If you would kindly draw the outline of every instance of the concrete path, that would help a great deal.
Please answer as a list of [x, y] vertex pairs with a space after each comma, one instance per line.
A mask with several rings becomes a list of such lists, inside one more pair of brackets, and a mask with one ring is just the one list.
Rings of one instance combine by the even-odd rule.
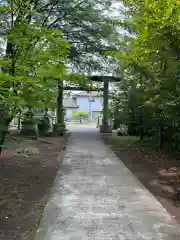
[[179, 226], [174, 220], [163, 208], [156, 200], [140, 183], [115, 155], [105, 145], [101, 140], [99, 135], [94, 126], [76, 126], [69, 126], [72, 133], [66, 153], [60, 169], [54, 184], [50, 198], [46, 206], [42, 220], [38, 231], [35, 240], [180, 240], [180, 231]]

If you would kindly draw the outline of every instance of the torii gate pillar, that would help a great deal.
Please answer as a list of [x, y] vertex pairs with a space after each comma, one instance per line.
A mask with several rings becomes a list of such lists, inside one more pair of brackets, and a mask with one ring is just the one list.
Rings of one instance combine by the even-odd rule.
[[109, 80], [108, 78], [104, 78], [103, 80], [104, 84], [103, 93], [103, 114], [102, 125], [100, 127], [100, 133], [112, 133], [112, 128], [110, 124], [109, 126], [109, 105], [108, 107], [109, 99]]

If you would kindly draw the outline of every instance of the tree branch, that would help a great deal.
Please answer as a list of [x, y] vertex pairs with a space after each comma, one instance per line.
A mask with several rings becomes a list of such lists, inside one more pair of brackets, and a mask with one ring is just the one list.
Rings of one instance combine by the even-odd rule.
[[60, 1], [57, 0], [51, 7], [46, 18], [44, 20], [42, 24], [43, 27], [45, 25], [47, 21], [50, 16], [50, 15], [52, 12], [54, 8], [58, 3]]
[[[66, 11], [61, 18], [58, 18], [53, 21], [48, 27], [48, 29], [52, 28], [54, 25], [55, 24], [60, 20], [66, 16], [67, 16], [69, 12]], [[85, 0], [81, 1], [74, 6], [73, 10], [77, 9], [84, 1]]]

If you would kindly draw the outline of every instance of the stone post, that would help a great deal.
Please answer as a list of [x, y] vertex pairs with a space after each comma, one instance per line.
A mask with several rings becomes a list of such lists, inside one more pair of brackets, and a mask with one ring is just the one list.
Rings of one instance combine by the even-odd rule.
[[108, 79], [104, 79], [104, 83], [103, 96], [103, 118], [102, 125], [100, 127], [100, 133], [112, 133], [112, 129], [110, 125], [109, 124], [109, 112], [108, 107], [109, 93], [108, 95], [109, 91], [109, 83]]

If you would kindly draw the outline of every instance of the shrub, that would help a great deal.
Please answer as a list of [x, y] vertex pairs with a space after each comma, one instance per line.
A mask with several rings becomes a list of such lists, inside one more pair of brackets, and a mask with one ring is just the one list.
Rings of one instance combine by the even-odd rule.
[[85, 119], [89, 117], [89, 112], [72, 112], [72, 118], [74, 119], [78, 119], [82, 118]]

